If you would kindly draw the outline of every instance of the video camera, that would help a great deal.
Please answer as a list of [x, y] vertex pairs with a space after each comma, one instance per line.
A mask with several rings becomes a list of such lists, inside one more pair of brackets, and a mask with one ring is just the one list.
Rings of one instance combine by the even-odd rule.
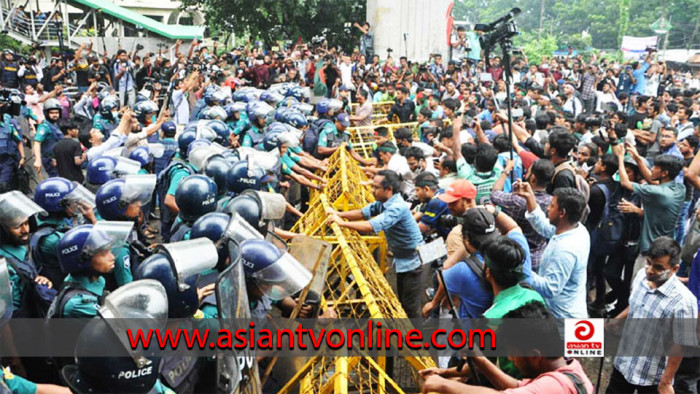
[[23, 99], [19, 90], [15, 89], [6, 89], [2, 88], [4, 89], [0, 89], [0, 114], [8, 114], [12, 116], [19, 116], [21, 113], [21, 108], [25, 103]]
[[513, 18], [522, 12], [518, 7], [512, 9], [509, 13], [495, 21], [487, 25], [481, 24], [476, 26], [474, 30], [479, 30], [489, 34], [484, 34], [481, 38], [482, 47], [490, 50], [498, 44], [508, 42], [510, 39], [519, 34], [518, 28]]

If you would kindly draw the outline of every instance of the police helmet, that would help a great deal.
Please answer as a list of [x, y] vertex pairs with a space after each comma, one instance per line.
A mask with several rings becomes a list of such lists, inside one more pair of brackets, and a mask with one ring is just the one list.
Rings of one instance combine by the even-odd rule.
[[44, 114], [47, 120], [48, 118], [49, 120], [49, 115], [50, 111], [55, 110], [57, 110], [59, 114], [59, 118], [61, 116], [62, 108], [60, 103], [57, 99], [53, 98], [50, 98], [44, 102], [43, 107]]
[[266, 173], [261, 167], [254, 165], [251, 169], [249, 166], [249, 162], [246, 160], [242, 160], [233, 164], [228, 172], [227, 181], [228, 189], [232, 192], [238, 194], [242, 193], [245, 189], [261, 190]]
[[312, 274], [288, 253], [284, 253], [273, 244], [267, 241], [258, 239], [244, 240], [240, 245], [240, 252], [245, 276], [254, 281], [261, 291], [274, 301], [280, 300], [303, 289], [312, 280]]
[[142, 167], [143, 167], [151, 163], [152, 159], [149, 148], [146, 146], [141, 146], [134, 149], [129, 155], [129, 159], [134, 160], [140, 163]]
[[190, 175], [181, 182], [178, 187], [175, 196], [176, 203], [180, 210], [179, 215], [185, 222], [193, 222], [203, 215], [210, 212], [214, 212], [216, 208], [217, 185], [213, 180], [203, 175]]
[[34, 200], [41, 208], [50, 213], [57, 213], [64, 212], [66, 205], [66, 198], [77, 186], [67, 179], [60, 177], [53, 177], [45, 180], [38, 184], [34, 193]]
[[113, 115], [113, 111], [117, 111], [119, 108], [119, 102], [117, 98], [113, 96], [108, 96], [100, 101], [100, 113], [103, 118], [110, 120], [116, 120]]
[[252, 119], [265, 118], [268, 114], [274, 110], [270, 105], [264, 102], [259, 101], [249, 102], [247, 109], [248, 118]]
[[228, 214], [216, 212], [212, 212], [204, 215], [195, 221], [192, 226], [190, 235], [191, 239], [195, 239], [204, 237], [210, 239], [217, 247], [218, 256], [217, 269], [222, 272], [226, 265], [226, 261], [229, 257], [228, 247], [225, 242], [219, 242], [223, 237], [231, 218]]
[[308, 122], [306, 118], [302, 113], [295, 111], [289, 111], [286, 117], [285, 123], [286, 123], [298, 129], [299, 129], [308, 125]]
[[177, 141], [180, 154], [186, 157], [190, 143], [192, 143], [196, 138], [196, 131], [185, 131], [181, 134], [180, 134]]
[[107, 182], [100, 187], [96, 194], [96, 207], [101, 217], [107, 220], [130, 220], [139, 215], [140, 211], [132, 208], [130, 212], [130, 204], [139, 203], [139, 207], [150, 202], [158, 178], [152, 174], [146, 175], [130, 175], [120, 179], [115, 179]]
[[159, 109], [156, 103], [150, 100], [146, 100], [135, 104], [133, 109], [136, 116], [140, 124], [145, 125], [149, 118], [149, 114], [154, 117], [156, 113], [158, 113]]
[[221, 195], [226, 194], [228, 191], [227, 179], [231, 164], [222, 156], [216, 155], [207, 160], [203, 173], [214, 181], [217, 186], [218, 194]]

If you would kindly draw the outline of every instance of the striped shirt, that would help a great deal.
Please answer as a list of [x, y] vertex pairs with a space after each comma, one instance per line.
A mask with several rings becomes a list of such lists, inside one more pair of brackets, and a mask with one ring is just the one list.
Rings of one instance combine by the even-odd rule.
[[[655, 356], [661, 354], [673, 344], [688, 346], [697, 346], [697, 337], [695, 333], [695, 324], [698, 314], [698, 307], [696, 298], [678, 278], [674, 275], [658, 288], [652, 289], [646, 279], [645, 269], [641, 269], [634, 279], [630, 296], [628, 320], [624, 330], [618, 353], [622, 355], [614, 359], [614, 366], [630, 384], [645, 386], [657, 386], [667, 365], [667, 357]], [[641, 322], [637, 320], [631, 325], [629, 319], [664, 319]]]

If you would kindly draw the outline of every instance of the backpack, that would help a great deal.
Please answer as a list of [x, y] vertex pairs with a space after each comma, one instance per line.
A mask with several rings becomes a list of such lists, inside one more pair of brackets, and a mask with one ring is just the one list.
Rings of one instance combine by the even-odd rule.
[[305, 152], [318, 156], [316, 152], [316, 148], [318, 144], [320, 132], [326, 125], [332, 121], [329, 119], [319, 119], [311, 123], [304, 136], [302, 148]]
[[30, 262], [20, 262], [12, 258], [7, 258], [8, 263], [11, 265], [19, 277], [25, 289], [20, 302], [20, 308], [14, 312], [13, 317], [18, 318], [41, 318], [45, 317], [53, 300], [57, 293], [55, 289], [36, 283], [34, 279], [36, 276], [36, 270]]
[[580, 221], [584, 223], [587, 217], [590, 212], [590, 208], [588, 207], [588, 203], [590, 196], [590, 186], [586, 179], [578, 173], [571, 163], [572, 162], [568, 161], [561, 163], [555, 167], [555, 172], [551, 180], [553, 182], [557, 175], [561, 172], [565, 170], [571, 171], [574, 176], [575, 180], [575, 187], [584, 197], [586, 205]]
[[592, 244], [596, 245], [596, 249], [605, 254], [611, 254], [623, 239], [625, 228], [625, 216], [618, 210], [618, 205], [622, 198], [622, 188], [618, 183], [614, 183], [615, 187], [611, 190], [606, 184], [598, 184], [598, 186], [605, 196], [605, 203], [603, 212], [599, 222], [595, 227], [591, 236]]

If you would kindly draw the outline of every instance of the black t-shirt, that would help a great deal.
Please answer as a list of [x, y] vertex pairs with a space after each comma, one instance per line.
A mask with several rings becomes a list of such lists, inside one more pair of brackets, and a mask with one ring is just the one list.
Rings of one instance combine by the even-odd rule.
[[[628, 118], [627, 126], [629, 130], [633, 130], [638, 128], [638, 123], [643, 123], [646, 118], [648, 117], [648, 113], [640, 113], [635, 110]], [[645, 156], [648, 149], [648, 145], [637, 139], [636, 138], [637, 149], [641, 156]]]
[[552, 182], [547, 186], [547, 194], [553, 194], [554, 190], [567, 187], [576, 188], [576, 180], [575, 175], [572, 171], [568, 169], [564, 169], [559, 172], [554, 178]]
[[108, 83], [107, 76], [109, 72], [105, 66], [104, 65], [100, 65], [100, 66], [97, 70], [93, 67], [91, 66], [88, 71], [88, 78], [90, 79], [94, 79], [98, 82], [103, 82]]
[[78, 182], [82, 184], [84, 180], [84, 177], [80, 166], [76, 166], [74, 158], [82, 155], [82, 151], [81, 144], [76, 140], [72, 138], [63, 138], [54, 146], [54, 155], [59, 176], [63, 177], [69, 180]]
[[336, 68], [330, 65], [329, 65], [324, 68], [324, 69], [326, 80], [326, 85], [328, 86], [332, 86], [334, 85], [336, 80], [339, 76], [339, 75]]

